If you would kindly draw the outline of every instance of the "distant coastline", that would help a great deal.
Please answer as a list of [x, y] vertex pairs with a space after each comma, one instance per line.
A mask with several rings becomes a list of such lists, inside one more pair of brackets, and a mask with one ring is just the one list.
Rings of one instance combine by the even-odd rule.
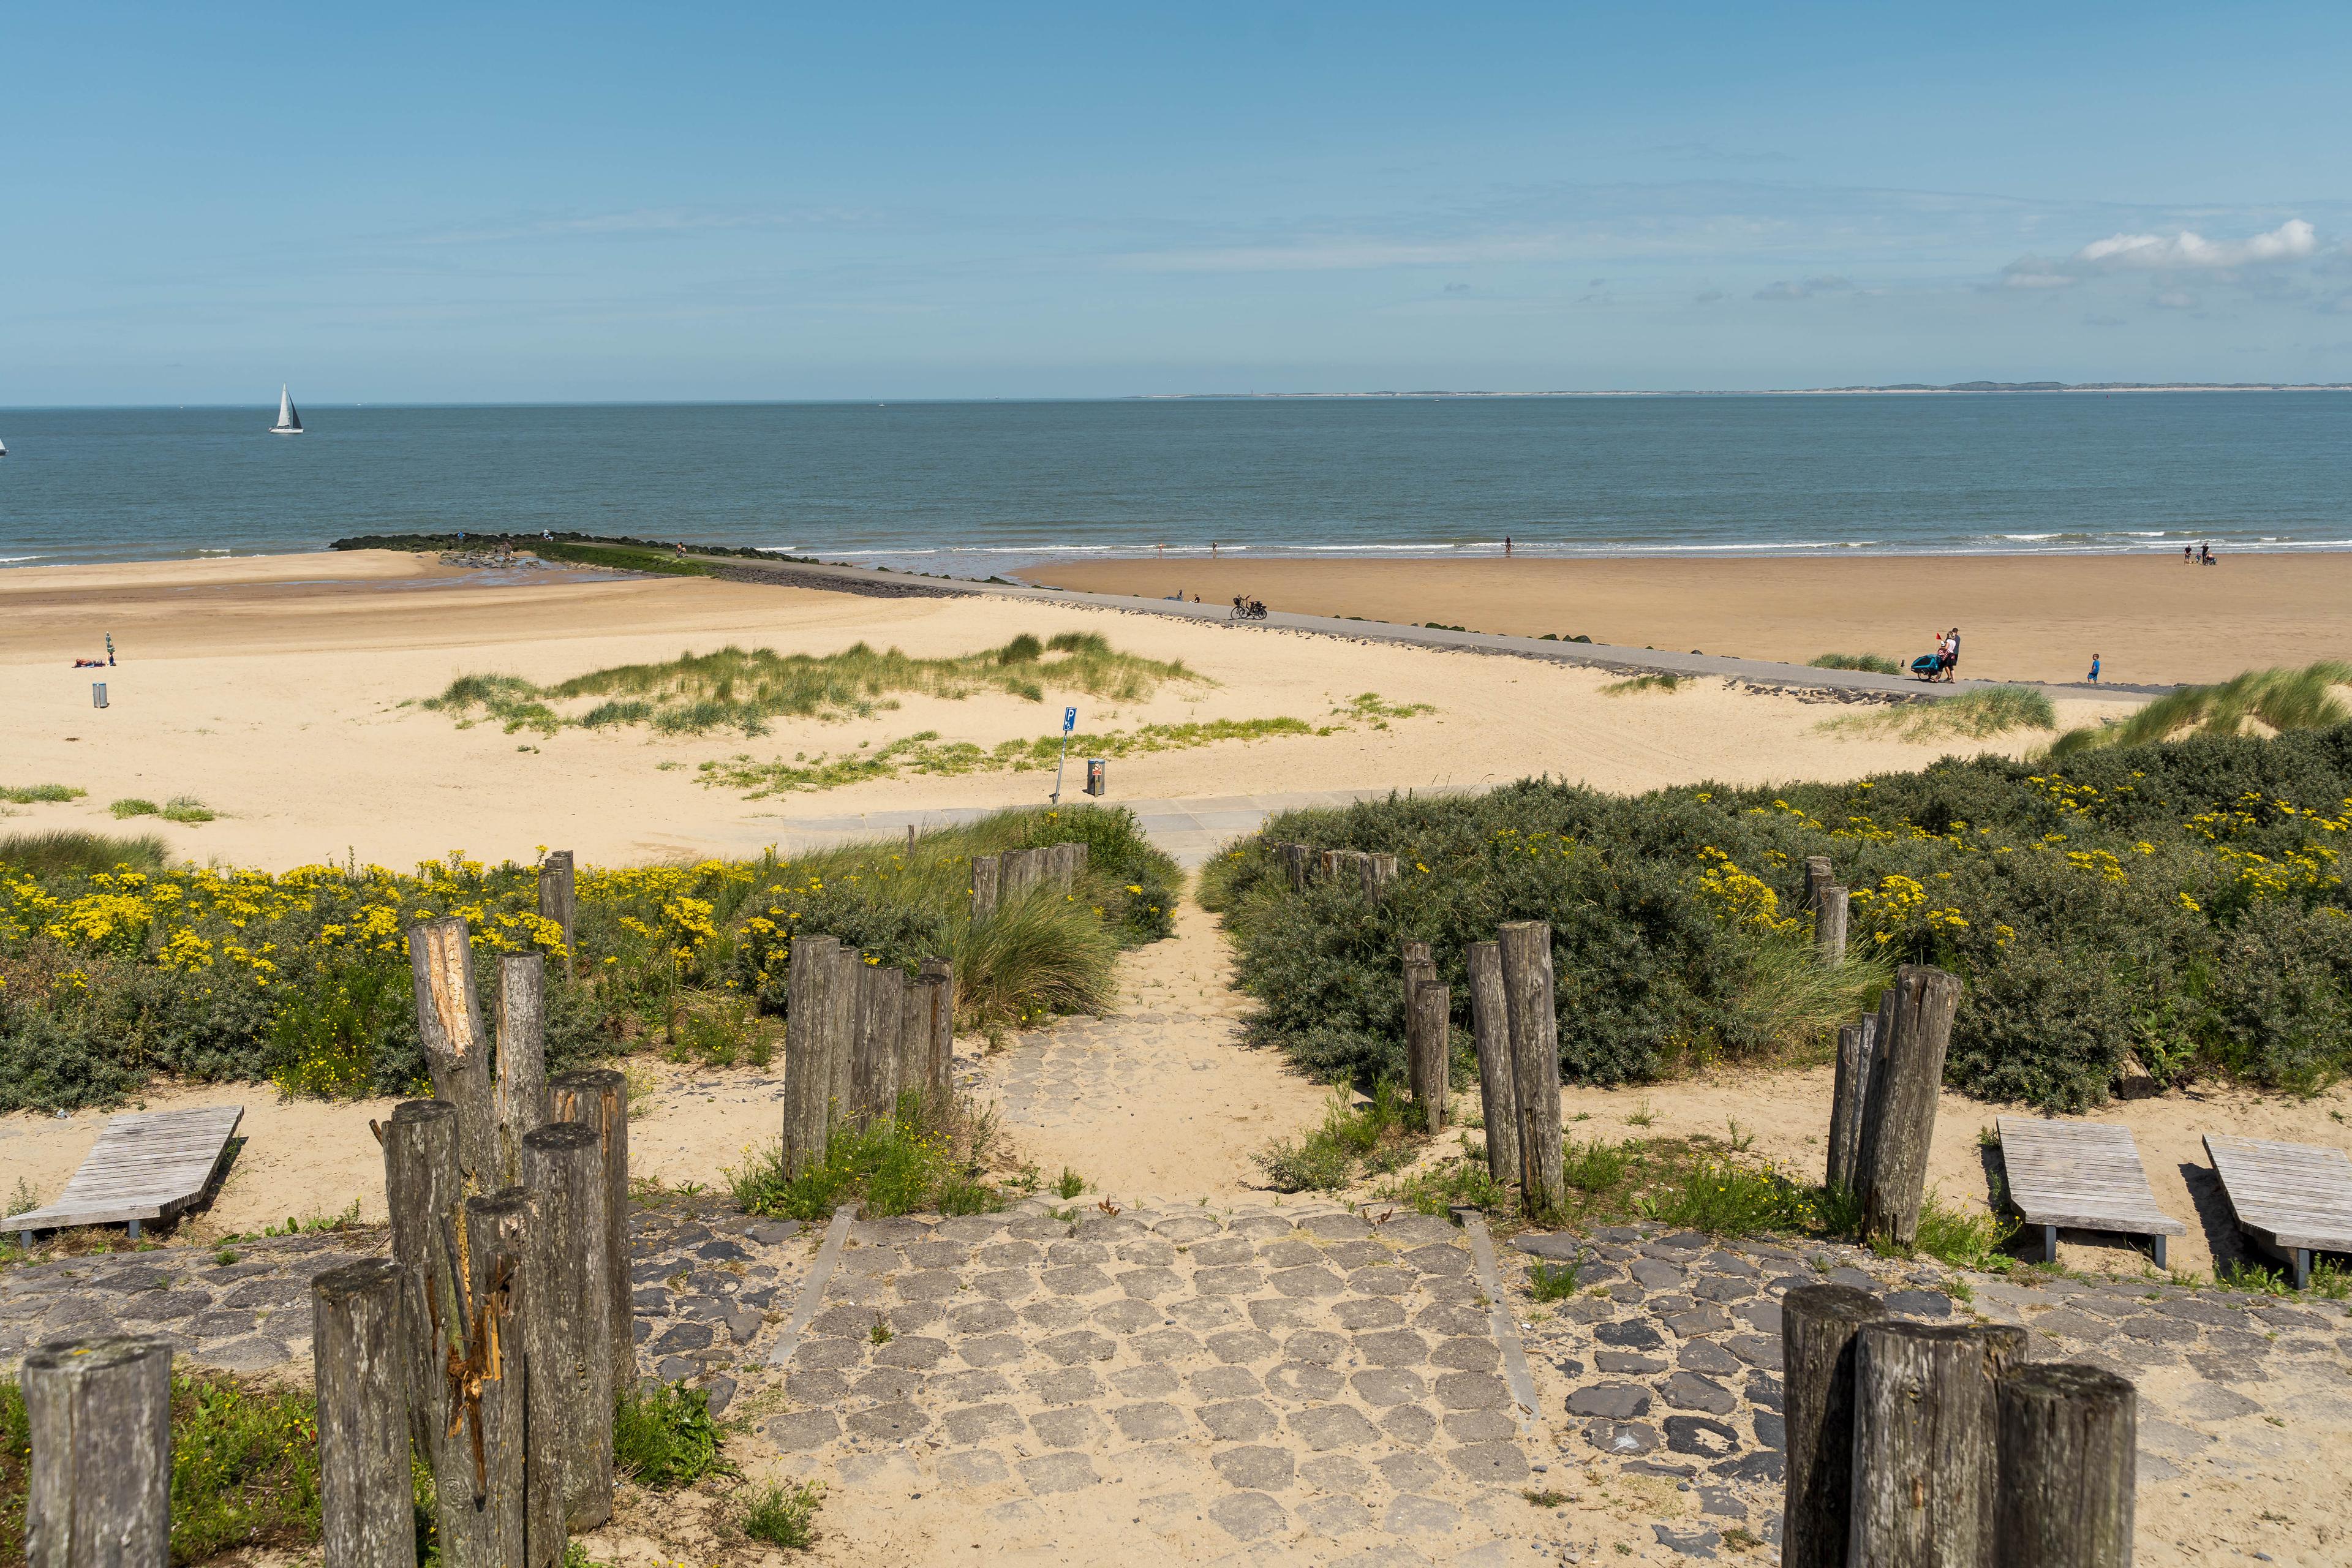
[[1168, 401], [1476, 398], [1614, 398], [1895, 395], [2076, 393], [2352, 392], [2352, 382], [2301, 384], [2268, 383], [2092, 383], [1974, 381], [1950, 384], [1897, 384], [1789, 388], [1577, 389], [1498, 391], [1468, 389], [1343, 392], [1223, 392], [1134, 395], [1125, 401]]

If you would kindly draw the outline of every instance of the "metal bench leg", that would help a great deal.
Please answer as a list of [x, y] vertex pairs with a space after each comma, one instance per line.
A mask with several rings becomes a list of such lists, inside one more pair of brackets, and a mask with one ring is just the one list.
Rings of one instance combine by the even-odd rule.
[[2293, 1257], [2294, 1289], [2301, 1290], [2307, 1288], [2312, 1269], [2314, 1256], [2312, 1249], [2299, 1248], [2294, 1250]]
[[128, 1221], [128, 1238], [133, 1241], [140, 1239], [142, 1232], [141, 1222], [135, 1218]]
[[26, 1229], [19, 1232], [20, 1246], [24, 1250], [30, 1251], [34, 1244], [35, 1232], [29, 1229]]
[[2167, 1268], [2168, 1247], [2168, 1236], [2159, 1233], [2152, 1236], [2154, 1262], [2157, 1268], [2162, 1269]]
[[2046, 1263], [2055, 1263], [2057, 1259], [2058, 1227], [2054, 1226], [2043, 1226], [2042, 1229], [2042, 1260]]

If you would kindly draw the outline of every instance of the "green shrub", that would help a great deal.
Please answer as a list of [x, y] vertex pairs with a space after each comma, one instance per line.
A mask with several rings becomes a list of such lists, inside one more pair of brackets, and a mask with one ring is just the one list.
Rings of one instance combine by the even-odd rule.
[[616, 1400], [614, 1425], [614, 1471], [649, 1489], [669, 1489], [691, 1485], [704, 1477], [728, 1468], [719, 1450], [719, 1431], [709, 1410], [709, 1391], [673, 1384], [655, 1384], [624, 1391]]
[[989, 1213], [1003, 1206], [1003, 1197], [982, 1180], [988, 1125], [961, 1110], [944, 1112], [928, 1109], [912, 1094], [903, 1097], [897, 1114], [863, 1127], [843, 1124], [831, 1129], [824, 1163], [787, 1175], [780, 1142], [756, 1152], [742, 1169], [726, 1172], [734, 1203], [746, 1213], [822, 1222], [844, 1203], [861, 1199], [868, 1215], [889, 1216], [936, 1206], [946, 1213]]
[[1894, 676], [1907, 674], [1907, 665], [1895, 659], [1873, 654], [1849, 654], [1829, 653], [1817, 656], [1808, 662], [1811, 668], [1862, 671]]
[[[2263, 739], [2202, 736], [2156, 746], [2089, 750], [2059, 765], [1985, 756], [1841, 784], [1752, 788], [1700, 785], [1621, 798], [1549, 781], [1527, 781], [1476, 796], [1400, 797], [1280, 816], [1218, 857], [1202, 887], [1234, 937], [1239, 983], [1261, 1003], [1250, 1032], [1314, 1074], [1360, 1083], [1402, 1073], [1402, 1017], [1395, 954], [1402, 939], [1427, 941], [1468, 1025], [1464, 950], [1511, 920], [1550, 923], [1563, 1078], [1610, 1084], [1666, 1077], [1723, 1059], [1811, 1059], [1823, 1052], [1834, 1024], [1859, 1014], [1901, 963], [1934, 963], [1961, 976], [1965, 988], [1948, 1057], [1947, 1082], [1968, 1092], [2065, 1111], [2101, 1102], [2133, 1056], [2173, 1084], [2221, 1076], [2257, 1086], [2305, 1089], [2352, 1068], [2352, 909], [2343, 880], [2344, 845], [2352, 841], [2352, 726]], [[1291, 889], [1269, 847], [1284, 840], [1397, 855], [1401, 881], [1377, 904], [1349, 884]], [[1829, 855], [1853, 897], [1848, 963], [1832, 971], [1813, 963], [1801, 881], [1807, 856]]]
[[0, 803], [21, 805], [46, 803], [60, 803], [85, 796], [87, 792], [81, 788], [53, 784], [25, 786], [0, 786]]
[[200, 801], [192, 796], [183, 795], [172, 798], [157, 814], [167, 820], [185, 824], [197, 824], [215, 820], [218, 814]]
[[811, 1547], [814, 1540], [814, 1520], [822, 1501], [822, 1489], [814, 1484], [771, 1483], [753, 1494], [743, 1514], [741, 1527], [747, 1537], [784, 1550], [803, 1551]]
[[1348, 1185], [1362, 1168], [1390, 1169], [1410, 1157], [1407, 1100], [1392, 1081], [1384, 1078], [1375, 1081], [1370, 1096], [1360, 1106], [1344, 1089], [1334, 1089], [1320, 1125], [1298, 1140], [1277, 1140], [1253, 1156], [1270, 1187], [1276, 1191], [1335, 1190]]
[[140, 797], [125, 797], [111, 802], [109, 808], [112, 816], [118, 819], [126, 819], [138, 816], [161, 815], [162, 809], [155, 802]]

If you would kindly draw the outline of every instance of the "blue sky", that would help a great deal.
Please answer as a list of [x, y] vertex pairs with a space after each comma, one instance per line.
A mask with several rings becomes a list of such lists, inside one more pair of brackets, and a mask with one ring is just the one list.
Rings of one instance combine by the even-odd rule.
[[285, 379], [310, 402], [1112, 395], [1183, 391], [1760, 387], [1963, 378], [2352, 380], [2352, 6], [2051, 5], [1451, 5], [377, 7], [0, 5], [0, 404], [265, 401]]

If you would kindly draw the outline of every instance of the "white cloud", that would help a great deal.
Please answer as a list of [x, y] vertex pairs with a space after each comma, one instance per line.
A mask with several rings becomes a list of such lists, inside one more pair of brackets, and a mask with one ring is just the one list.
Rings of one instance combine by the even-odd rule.
[[2304, 219], [2291, 219], [2271, 231], [2237, 241], [2211, 241], [2189, 229], [2168, 236], [2151, 234], [2116, 234], [2082, 247], [2069, 261], [2074, 266], [2091, 270], [2135, 270], [2218, 269], [2309, 258], [2318, 250], [2315, 227]]

